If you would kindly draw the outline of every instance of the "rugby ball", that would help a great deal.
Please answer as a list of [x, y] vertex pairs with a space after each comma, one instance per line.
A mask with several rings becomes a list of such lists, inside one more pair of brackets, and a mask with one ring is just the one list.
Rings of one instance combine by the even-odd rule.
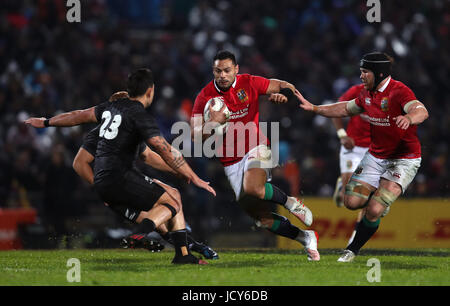
[[[226, 116], [227, 119], [229, 119], [231, 114], [227, 106], [226, 106], [222, 97], [216, 97], [209, 99], [205, 106], [204, 111], [204, 121], [206, 122], [210, 120], [210, 111], [209, 109], [211, 104], [211, 106], [212, 110], [217, 111], [221, 110], [224, 105], [225, 105], [223, 112]], [[214, 129], [216, 133], [221, 134], [227, 133], [226, 132], [228, 126], [228, 122], [224, 123], [224, 124], [220, 125]]]

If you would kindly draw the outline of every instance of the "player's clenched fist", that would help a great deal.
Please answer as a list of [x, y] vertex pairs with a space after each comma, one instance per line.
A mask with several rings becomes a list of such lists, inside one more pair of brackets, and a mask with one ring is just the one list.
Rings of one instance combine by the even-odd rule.
[[394, 118], [393, 119], [398, 127], [405, 130], [411, 125], [411, 118], [408, 116], [398, 116]]
[[47, 119], [43, 117], [39, 118], [30, 118], [24, 121], [24, 123], [32, 126], [36, 128], [43, 128], [45, 127], [44, 122]]
[[288, 100], [288, 99], [285, 95], [278, 93], [271, 93], [269, 97], [269, 101], [276, 104], [283, 104], [287, 102]]

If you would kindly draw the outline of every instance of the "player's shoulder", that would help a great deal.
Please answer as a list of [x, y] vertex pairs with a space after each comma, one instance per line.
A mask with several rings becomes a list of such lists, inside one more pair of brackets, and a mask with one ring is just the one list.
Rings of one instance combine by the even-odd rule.
[[125, 98], [123, 99], [119, 99], [110, 103], [113, 105], [114, 105], [125, 108], [140, 108], [144, 109], [144, 108], [143, 104], [138, 101], [129, 99], [130, 98]]
[[241, 84], [244, 83], [249, 83], [255, 80], [260, 79], [266, 79], [263, 77], [246, 73], [242, 73], [244, 74], [238, 74], [236, 77], [236, 82]]
[[111, 107], [118, 109], [123, 114], [132, 115], [138, 113], [146, 113], [145, 106], [144, 108], [143, 104], [137, 101], [128, 99], [122, 99], [112, 102], [111, 103]]
[[364, 88], [364, 84], [357, 84], [352, 86], [340, 96], [339, 101], [347, 101], [358, 98], [362, 93], [363, 95], [365, 90]]
[[120, 109], [127, 109], [131, 108], [144, 109], [144, 108], [143, 104], [137, 101], [128, 99], [129, 98], [122, 98], [124, 99], [120, 99], [113, 101], [107, 101], [102, 103], [98, 105], [98, 107], [102, 107], [105, 109], [113, 109], [111, 108]]
[[203, 107], [202, 105], [206, 104], [207, 101], [212, 98], [221, 95], [216, 88], [214, 84], [214, 81], [210, 81], [206, 86], [202, 88], [202, 89], [197, 95], [194, 104], [194, 108], [199, 106], [199, 105]]
[[396, 95], [404, 93], [412, 93], [412, 91], [406, 84], [402, 82], [391, 78], [390, 82], [392, 83], [388, 86], [391, 95]]
[[237, 81], [249, 80], [250, 79], [254, 76], [253, 75], [246, 73], [242, 73], [244, 74], [240, 74], [236, 75]]
[[352, 86], [351, 86], [349, 90], [354, 92], [358, 92], [358, 93], [362, 91], [364, 88], [364, 84], [362, 83], [360, 84], [356, 84]]
[[198, 97], [202, 97], [209, 96], [213, 94], [217, 93], [217, 89], [216, 91], [214, 84], [214, 82], [213, 80], [211, 81], [201, 89], [197, 96]]
[[238, 88], [248, 88], [248, 89], [252, 88], [257, 90], [259, 94], [265, 94], [266, 91], [268, 86], [269, 86], [270, 80], [262, 76], [255, 75], [244, 73], [245, 74], [236, 75], [237, 79], [235, 87]]
[[390, 82], [392, 83], [391, 88], [392, 89], [407, 89], [405, 88], [409, 89], [409, 87], [404, 83], [398, 80], [395, 80], [391, 78]]

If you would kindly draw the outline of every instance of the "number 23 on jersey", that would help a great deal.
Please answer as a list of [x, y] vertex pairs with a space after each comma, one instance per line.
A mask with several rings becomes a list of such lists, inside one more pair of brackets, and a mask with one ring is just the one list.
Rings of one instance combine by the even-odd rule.
[[104, 138], [110, 140], [114, 139], [117, 135], [118, 133], [118, 129], [122, 122], [122, 116], [119, 114], [112, 117], [112, 115], [110, 111], [104, 111], [102, 114], [102, 121], [104, 118], [104, 121], [100, 128], [100, 131], [99, 136]]

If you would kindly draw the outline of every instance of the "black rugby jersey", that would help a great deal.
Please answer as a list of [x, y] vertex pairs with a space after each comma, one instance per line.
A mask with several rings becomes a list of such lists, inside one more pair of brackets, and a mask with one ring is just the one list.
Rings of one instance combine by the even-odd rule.
[[[93, 129], [87, 133], [83, 140], [81, 147], [87, 151], [89, 153], [95, 157], [99, 136], [100, 124]], [[139, 143], [138, 153], [136, 157], [136, 158], [140, 156], [145, 150], [147, 148], [147, 144], [144, 142]]]
[[95, 108], [95, 114], [98, 122], [101, 122], [99, 128], [97, 149], [95, 155], [94, 178], [94, 184], [105, 183], [107, 184], [116, 182], [122, 179], [125, 172], [132, 169], [134, 161], [136, 157], [140, 143], [152, 137], [160, 135], [160, 131], [154, 118], [148, 113], [140, 102], [127, 99], [122, 99], [112, 102], [106, 102], [99, 105]]

